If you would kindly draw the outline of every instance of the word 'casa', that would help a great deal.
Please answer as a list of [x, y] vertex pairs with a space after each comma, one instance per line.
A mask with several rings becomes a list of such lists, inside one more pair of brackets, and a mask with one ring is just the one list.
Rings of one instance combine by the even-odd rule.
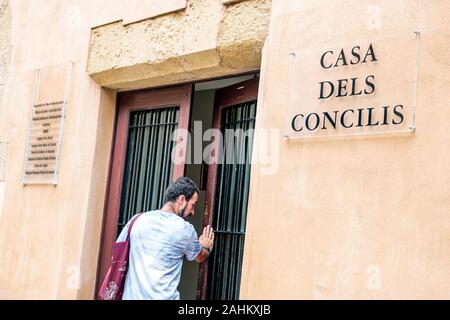
[[322, 54], [320, 61], [321, 66], [326, 69], [334, 67], [338, 67], [351, 65], [355, 65], [361, 63], [373, 62], [377, 61], [374, 49], [372, 44], [370, 44], [364, 56], [364, 58], [361, 62], [362, 55], [361, 54], [361, 46], [354, 46], [349, 53], [342, 49], [341, 49], [340, 53], [336, 56], [334, 51], [330, 50]]
[[[340, 79], [336, 81], [323, 81], [319, 82], [320, 88], [319, 100], [327, 99], [331, 97], [335, 97], [339, 98], [349, 96], [369, 95], [375, 92], [376, 87], [374, 75], [370, 75], [363, 79], [356, 77], [349, 79]], [[320, 64], [322, 68], [327, 69], [359, 64], [370, 62], [376, 62], [377, 60], [374, 48], [371, 43], [367, 49], [367, 50], [362, 51], [361, 46], [355, 46], [350, 50], [341, 49], [339, 54], [336, 56], [334, 51], [330, 50], [323, 53], [320, 59]]]

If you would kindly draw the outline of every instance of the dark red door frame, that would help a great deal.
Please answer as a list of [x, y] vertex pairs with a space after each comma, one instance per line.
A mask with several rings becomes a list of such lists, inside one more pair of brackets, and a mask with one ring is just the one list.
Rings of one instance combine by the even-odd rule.
[[[258, 95], [259, 77], [217, 90], [215, 96], [213, 122], [212, 128], [220, 129], [222, 112], [225, 108], [247, 102], [256, 100]], [[220, 159], [220, 154], [217, 152], [220, 151], [220, 142], [215, 139], [212, 143], [212, 152], [211, 157], [214, 159], [208, 168], [208, 178], [206, 196], [206, 204], [208, 208], [205, 213], [203, 220], [203, 226], [212, 225], [213, 221], [213, 215], [214, 211], [217, 176], [217, 160]], [[200, 271], [199, 279], [200, 292], [199, 290], [200, 299], [205, 300], [207, 291], [208, 262], [206, 261], [200, 265]]]
[[[102, 232], [99, 258], [98, 262], [96, 288], [95, 293], [96, 295], [103, 279], [109, 267], [113, 245], [116, 239], [117, 227], [119, 215], [122, 188], [127, 146], [129, 121], [130, 113], [134, 111], [154, 109], [164, 107], [179, 106], [180, 110], [178, 124], [178, 128], [185, 129], [184, 133], [188, 133], [191, 99], [193, 86], [190, 84], [176, 87], [127, 93], [122, 94], [118, 96], [118, 114], [112, 159], [109, 175], [109, 182], [103, 218]], [[187, 143], [187, 137], [181, 134], [177, 137], [176, 152], [184, 160], [174, 166], [173, 175], [173, 180], [184, 175], [185, 165], [185, 159]]]

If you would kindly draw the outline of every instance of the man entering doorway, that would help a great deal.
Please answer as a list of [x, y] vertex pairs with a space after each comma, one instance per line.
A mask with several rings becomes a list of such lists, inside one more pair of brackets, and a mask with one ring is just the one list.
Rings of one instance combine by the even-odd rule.
[[[192, 224], [184, 220], [195, 213], [194, 207], [198, 199], [199, 189], [193, 181], [185, 177], [180, 177], [167, 188], [164, 200], [164, 206], [159, 210], [147, 212], [138, 217], [132, 228], [130, 239], [129, 267], [124, 287], [123, 300], [155, 299], [160, 300], [178, 300], [180, 296], [177, 288], [179, 284], [184, 256], [190, 261], [196, 260], [199, 264], [208, 258], [214, 244], [214, 235], [213, 230], [209, 225], [203, 229], [203, 233], [199, 238]], [[117, 242], [125, 241], [130, 223], [129, 221], [118, 237]]]

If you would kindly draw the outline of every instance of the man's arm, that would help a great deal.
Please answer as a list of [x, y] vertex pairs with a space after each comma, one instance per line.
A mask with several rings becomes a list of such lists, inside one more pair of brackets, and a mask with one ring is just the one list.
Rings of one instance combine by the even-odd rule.
[[214, 245], [214, 233], [212, 228], [208, 225], [208, 226], [204, 228], [203, 233], [199, 238], [199, 242], [202, 248], [200, 252], [195, 259], [198, 263], [201, 263], [207, 260]]

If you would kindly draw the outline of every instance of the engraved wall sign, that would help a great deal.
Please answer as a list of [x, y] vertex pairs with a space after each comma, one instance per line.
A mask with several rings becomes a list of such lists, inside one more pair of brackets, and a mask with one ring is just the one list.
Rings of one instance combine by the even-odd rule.
[[36, 70], [32, 107], [25, 156], [23, 178], [23, 185], [36, 184], [51, 184], [56, 185], [58, 182], [59, 164], [63, 134], [65, 116], [70, 87], [70, 83], [72, 67], [72, 63], [67, 64]]
[[289, 83], [285, 138], [297, 138], [322, 138], [382, 134], [407, 134], [415, 131], [416, 88], [418, 67], [418, 54], [420, 34], [412, 32], [408, 35], [375, 39], [369, 39], [312, 50], [300, 49], [291, 51], [288, 74]]

